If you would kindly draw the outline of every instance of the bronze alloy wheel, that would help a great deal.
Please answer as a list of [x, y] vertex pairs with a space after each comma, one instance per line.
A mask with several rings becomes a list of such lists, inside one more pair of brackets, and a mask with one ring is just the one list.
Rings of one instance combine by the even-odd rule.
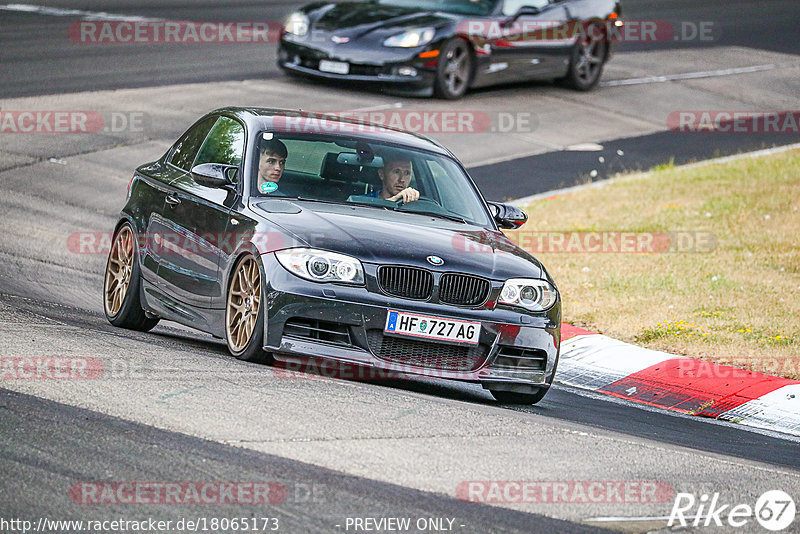
[[226, 313], [226, 332], [229, 345], [231, 350], [235, 355], [245, 351], [252, 337], [258, 322], [261, 300], [261, 277], [259, 267], [254, 257], [246, 256], [237, 266], [232, 277], [228, 294]]
[[110, 317], [115, 317], [120, 313], [131, 282], [134, 263], [134, 237], [131, 228], [126, 225], [121, 228], [115, 239], [110, 252], [105, 275], [104, 291], [105, 312]]

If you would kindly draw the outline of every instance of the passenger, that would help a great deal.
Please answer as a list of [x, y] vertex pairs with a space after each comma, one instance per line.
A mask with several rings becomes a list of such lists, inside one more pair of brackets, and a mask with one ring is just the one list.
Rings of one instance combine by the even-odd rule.
[[278, 185], [285, 169], [286, 160], [288, 155], [288, 151], [286, 146], [282, 141], [275, 139], [262, 142], [259, 150], [258, 191], [261, 193], [265, 193], [281, 195]]

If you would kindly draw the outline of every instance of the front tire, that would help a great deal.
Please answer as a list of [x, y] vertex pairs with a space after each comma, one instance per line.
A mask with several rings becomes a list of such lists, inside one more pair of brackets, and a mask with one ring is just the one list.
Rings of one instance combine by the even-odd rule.
[[492, 390], [490, 391], [493, 397], [501, 404], [512, 404], [531, 405], [536, 404], [543, 399], [549, 390], [549, 388], [540, 388], [534, 393], [522, 393], [507, 391]]
[[473, 62], [470, 46], [464, 40], [456, 38], [449, 41], [442, 47], [434, 85], [434, 94], [439, 98], [453, 100], [461, 98], [466, 92], [469, 87], [472, 78]]
[[239, 259], [232, 272], [226, 302], [225, 326], [227, 346], [231, 354], [240, 360], [257, 363], [267, 363], [271, 361], [271, 356], [263, 351], [264, 323], [264, 305], [261, 269], [255, 257], [251, 254], [246, 254]]
[[589, 26], [585, 34], [581, 36], [572, 48], [568, 73], [562, 80], [568, 87], [581, 91], [588, 91], [592, 89], [599, 83], [607, 57], [608, 44], [604, 31], [600, 25], [594, 24]]
[[107, 262], [104, 279], [104, 311], [107, 319], [112, 325], [123, 328], [145, 332], [150, 330], [158, 324], [159, 318], [148, 317], [141, 305], [140, 295], [141, 287], [141, 280], [137, 249], [135, 245], [136, 238], [131, 224], [126, 222], [115, 233]]

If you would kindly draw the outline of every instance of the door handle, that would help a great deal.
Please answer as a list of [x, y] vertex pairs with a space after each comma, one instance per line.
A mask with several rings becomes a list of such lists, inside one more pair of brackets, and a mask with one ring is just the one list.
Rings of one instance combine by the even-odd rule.
[[181, 203], [181, 202], [180, 198], [176, 195], [172, 194], [166, 197], [166, 200], [167, 204], [174, 207]]

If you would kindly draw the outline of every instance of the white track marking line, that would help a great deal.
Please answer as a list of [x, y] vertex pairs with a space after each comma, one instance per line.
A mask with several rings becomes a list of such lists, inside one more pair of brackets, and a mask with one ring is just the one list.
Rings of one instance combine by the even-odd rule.
[[[586, 522], [629, 522], [652, 521], [669, 521], [670, 516], [646, 516], [642, 517], [598, 517], [585, 519]], [[684, 520], [694, 520], [699, 517], [701, 521], [713, 516], [694, 515], [692, 516], [684, 516]], [[753, 517], [752, 515], [747, 517]]]
[[0, 6], [0, 10], [5, 11], [25, 12], [35, 14], [62, 17], [80, 17], [86, 20], [106, 20], [136, 22], [157, 21], [164, 20], [138, 16], [114, 14], [105, 12], [97, 12], [74, 9], [58, 8], [26, 4], [5, 4]]
[[370, 107], [357, 108], [349, 111], [354, 112], [360, 112], [379, 111], [389, 109], [400, 109], [404, 106], [402, 102], [395, 102], [395, 103], [379, 105], [374, 106]]
[[609, 87], [668, 82], [672, 81], [696, 79], [703, 78], [724, 76], [773, 70], [779, 67], [777, 64], [765, 64], [747, 67], [743, 67], [704, 71], [667, 75], [625, 79], [619, 80], [611, 80], [599, 83], [603, 87]]
[[[800, 143], [797, 143], [749, 152], [705, 160], [693, 163], [682, 165], [677, 165], [673, 168], [677, 170], [684, 169], [688, 169], [744, 159], [749, 159], [793, 150], [800, 149]], [[521, 206], [539, 200], [570, 193], [593, 187], [603, 187], [616, 181], [620, 178], [628, 175], [624, 174], [618, 177], [614, 177], [595, 182], [573, 186], [566, 188], [549, 191], [512, 200], [506, 203], [516, 206]]]

